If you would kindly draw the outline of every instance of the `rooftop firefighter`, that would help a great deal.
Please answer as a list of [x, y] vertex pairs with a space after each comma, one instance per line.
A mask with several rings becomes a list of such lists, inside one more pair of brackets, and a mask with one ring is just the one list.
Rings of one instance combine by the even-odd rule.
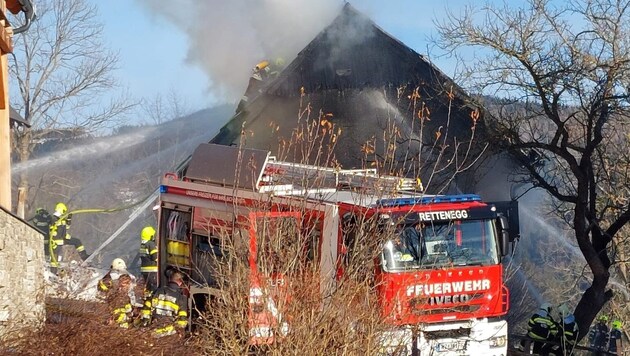
[[237, 107], [236, 113], [241, 112], [249, 102], [259, 95], [264, 83], [271, 79], [275, 79], [285, 66], [285, 62], [283, 58], [278, 57], [275, 61], [264, 60], [255, 65], [246, 90]]
[[157, 278], [158, 268], [157, 263], [158, 249], [155, 240], [156, 230], [151, 226], [147, 226], [141, 230], [141, 241], [139, 253], [141, 261], [141, 272], [143, 277], [145, 297], [150, 297], [151, 293], [157, 288]]
[[71, 236], [69, 230], [71, 223], [72, 214], [68, 214], [68, 210], [65, 204], [60, 202], [56, 205], [50, 230], [50, 236], [51, 264], [51, 268], [58, 268], [62, 257], [59, 247], [67, 244], [75, 247], [75, 249], [81, 259], [85, 260], [89, 257], [80, 239]]

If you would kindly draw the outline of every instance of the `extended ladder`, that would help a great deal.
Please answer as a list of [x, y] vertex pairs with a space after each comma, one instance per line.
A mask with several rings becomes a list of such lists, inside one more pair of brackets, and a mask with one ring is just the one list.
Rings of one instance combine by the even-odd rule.
[[366, 190], [374, 190], [390, 192], [405, 191], [422, 191], [422, 184], [419, 179], [405, 178], [383, 175], [379, 175], [376, 169], [340, 169], [303, 164], [279, 161], [274, 156], [270, 156], [266, 163], [263, 176], [261, 183], [262, 186], [281, 184], [290, 184], [304, 186], [311, 186], [323, 188], [341, 189], [346, 188]]

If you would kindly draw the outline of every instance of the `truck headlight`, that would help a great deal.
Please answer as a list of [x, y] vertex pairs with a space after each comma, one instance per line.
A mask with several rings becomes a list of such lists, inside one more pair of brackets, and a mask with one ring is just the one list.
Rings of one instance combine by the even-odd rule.
[[506, 344], [506, 336], [497, 336], [499, 337], [494, 337], [489, 339], [489, 343], [491, 348], [495, 348], [504, 347]]

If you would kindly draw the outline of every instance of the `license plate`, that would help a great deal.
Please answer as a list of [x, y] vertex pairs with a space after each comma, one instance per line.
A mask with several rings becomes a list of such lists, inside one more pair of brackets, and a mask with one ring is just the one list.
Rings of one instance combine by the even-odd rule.
[[465, 349], [466, 343], [467, 342], [463, 341], [459, 340], [460, 341], [454, 341], [437, 343], [435, 347], [436, 352], [456, 351], [460, 351]]

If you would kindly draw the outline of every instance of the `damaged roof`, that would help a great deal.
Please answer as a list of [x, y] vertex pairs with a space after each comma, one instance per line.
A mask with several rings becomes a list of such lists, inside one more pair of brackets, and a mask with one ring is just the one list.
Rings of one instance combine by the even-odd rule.
[[[462, 89], [424, 57], [388, 34], [367, 17], [346, 3], [338, 16], [312, 40], [278, 76], [270, 79], [252, 95], [246, 92], [247, 104], [220, 131], [210, 142], [225, 145], [235, 144], [243, 138], [245, 147], [270, 150], [274, 155], [279, 154], [279, 143], [290, 141], [295, 129], [313, 120], [319, 120], [317, 112], [325, 113], [326, 119], [343, 132], [333, 149], [336, 161], [344, 168], [361, 167], [365, 164], [362, 150], [366, 142], [374, 142], [378, 137], [377, 154], [383, 154], [383, 135], [395, 129], [400, 133], [396, 138], [401, 152], [412, 152], [446, 144], [438, 141], [441, 136], [461, 143], [470, 141], [475, 134], [475, 141], [484, 134], [483, 121], [477, 119], [481, 109]], [[410, 157], [416, 157], [414, 165], [426, 165], [427, 159], [420, 160], [420, 155], [403, 153], [401, 164]], [[307, 105], [312, 115], [304, 119], [299, 117]], [[454, 142], [448, 142], [452, 150], [457, 150]]]
[[426, 58], [387, 33], [367, 17], [359, 12], [347, 2], [334, 21], [314, 38], [281, 73], [264, 91], [268, 94], [282, 96], [298, 96], [302, 87], [308, 93], [332, 89], [342, 90], [347, 89], [360, 89], [366, 87], [401, 86], [422, 87], [429, 85], [450, 88], [452, 84], [457, 92], [464, 92], [454, 82], [429, 62]]

